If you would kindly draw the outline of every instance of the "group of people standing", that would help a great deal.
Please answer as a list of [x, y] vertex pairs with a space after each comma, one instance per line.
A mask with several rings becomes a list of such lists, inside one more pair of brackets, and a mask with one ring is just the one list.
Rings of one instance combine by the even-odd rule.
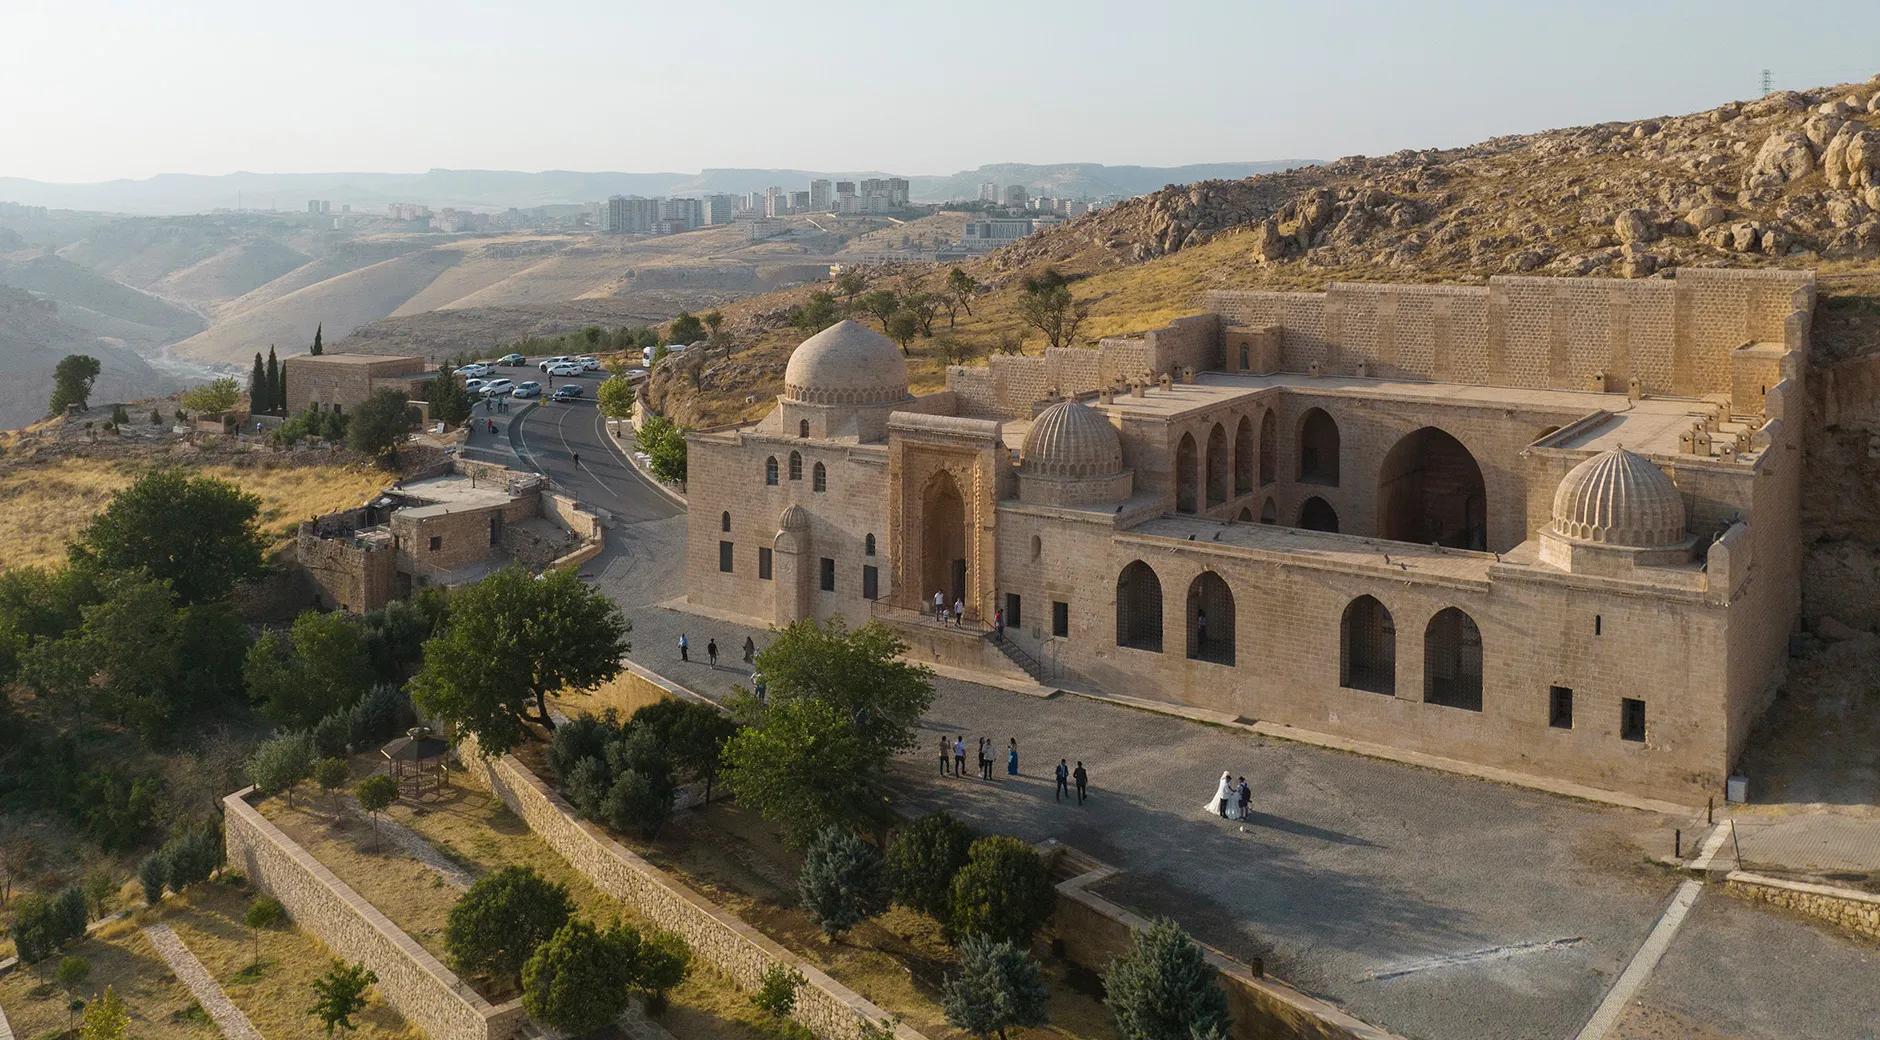
[[[719, 650], [715, 638], [709, 638], [706, 647], [708, 663], [715, 668], [718, 664]], [[682, 662], [689, 662], [690, 640], [683, 631], [678, 638], [677, 645]], [[747, 635], [743, 648], [743, 661], [752, 664], [757, 649], [753, 639]]]
[[1249, 784], [1244, 776], [1234, 779], [1230, 771], [1224, 771], [1219, 781], [1215, 795], [1206, 808], [1225, 819], [1240, 820], [1247, 817], [1251, 794]]
[[963, 627], [964, 605], [963, 601], [957, 598], [953, 602], [950, 612], [946, 605], [945, 597], [943, 591], [936, 591], [932, 596], [933, 614], [936, 620], [944, 624], [950, 620], [954, 627]]
[[[942, 734], [940, 741], [939, 759], [941, 775], [965, 776], [966, 752], [963, 734], [950, 740]], [[994, 780], [995, 745], [991, 738], [982, 737], [977, 740], [976, 758], [978, 775], [981, 779]], [[1011, 738], [1006, 749], [1006, 771], [1009, 776], [1018, 776], [1018, 753], [1016, 738]]]

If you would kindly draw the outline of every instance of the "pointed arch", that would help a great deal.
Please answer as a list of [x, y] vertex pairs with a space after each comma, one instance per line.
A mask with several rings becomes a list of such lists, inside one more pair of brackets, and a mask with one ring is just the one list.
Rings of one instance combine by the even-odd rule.
[[1255, 446], [1253, 425], [1250, 417], [1242, 416], [1236, 425], [1233, 450], [1234, 494], [1238, 496], [1250, 493], [1254, 486]]
[[1218, 573], [1206, 570], [1195, 578], [1188, 589], [1186, 606], [1187, 630], [1187, 658], [1232, 666], [1235, 659], [1235, 604], [1231, 589]]
[[1222, 424], [1216, 423], [1209, 432], [1207, 442], [1206, 473], [1206, 504], [1210, 507], [1224, 503], [1228, 499], [1231, 483], [1231, 458], [1226, 430]]
[[1424, 701], [1431, 703], [1478, 712], [1483, 708], [1482, 673], [1483, 650], [1479, 628], [1468, 614], [1455, 607], [1446, 607], [1432, 617], [1426, 628], [1424, 643]]
[[1198, 504], [1199, 461], [1195, 439], [1191, 433], [1184, 432], [1179, 440], [1176, 455], [1176, 512], [1189, 513], [1197, 512]]
[[792, 451], [788, 457], [789, 480], [798, 481], [802, 480], [802, 458], [799, 452]]
[[877, 553], [876, 537], [871, 532], [865, 535], [864, 548], [864, 555], [870, 557], [874, 557]]
[[779, 482], [779, 465], [776, 456], [769, 456], [765, 463], [765, 485], [770, 486], [776, 486]]
[[1481, 469], [1470, 451], [1452, 435], [1435, 427], [1424, 427], [1400, 438], [1385, 456], [1379, 472], [1377, 490], [1377, 536], [1384, 539], [1482, 551], [1487, 550], [1486, 489]]
[[810, 435], [810, 422], [806, 419], [799, 420], [799, 438], [808, 438]]
[[1268, 496], [1263, 505], [1259, 519], [1261, 524], [1276, 524], [1278, 516], [1275, 498]]
[[827, 490], [827, 473], [824, 463], [819, 461], [814, 464], [812, 475], [812, 489], [816, 492], [823, 492]]
[[731, 529], [731, 514], [727, 511], [721, 512], [721, 532], [729, 532]]
[[1119, 574], [1116, 589], [1116, 642], [1118, 646], [1160, 653], [1162, 649], [1162, 593], [1160, 581], [1151, 567], [1140, 559], [1125, 566]]
[[1278, 446], [1276, 413], [1269, 408], [1263, 412], [1260, 424], [1259, 439], [1259, 484], [1263, 487], [1273, 484], [1277, 478], [1277, 454]]
[[1340, 483], [1340, 432], [1334, 420], [1323, 409], [1315, 407], [1305, 411], [1299, 423], [1298, 450], [1298, 481], [1335, 487]]
[[1338, 516], [1332, 506], [1319, 496], [1311, 496], [1301, 506], [1297, 527], [1307, 530], [1335, 533], [1339, 530]]
[[1394, 696], [1395, 664], [1395, 638], [1394, 623], [1388, 610], [1373, 596], [1361, 595], [1349, 603], [1341, 619], [1340, 634], [1340, 686]]

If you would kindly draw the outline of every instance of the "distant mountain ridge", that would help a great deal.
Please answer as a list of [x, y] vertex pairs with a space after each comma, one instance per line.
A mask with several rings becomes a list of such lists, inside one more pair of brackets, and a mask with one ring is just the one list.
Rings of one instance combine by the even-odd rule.
[[[265, 174], [242, 172], [220, 175], [163, 174], [144, 179], [68, 184], [0, 176], [0, 201], [65, 209], [147, 215], [181, 215], [237, 206], [302, 211], [308, 199], [321, 199], [371, 212], [393, 202], [483, 209], [591, 203], [615, 194], [682, 195], [755, 192], [773, 186], [802, 191], [816, 178], [854, 180], [895, 175], [880, 171], [839, 172], [750, 168], [708, 168], [697, 173], [462, 170], [435, 169], [415, 174], [360, 172]], [[1172, 167], [1110, 166], [1094, 163], [1029, 164], [1001, 163], [946, 175], [908, 175], [913, 201], [930, 202], [977, 198], [979, 183], [1024, 184], [1032, 195], [1136, 195], [1172, 184], [1206, 179], [1235, 178], [1312, 164], [1316, 159], [1196, 164]]]

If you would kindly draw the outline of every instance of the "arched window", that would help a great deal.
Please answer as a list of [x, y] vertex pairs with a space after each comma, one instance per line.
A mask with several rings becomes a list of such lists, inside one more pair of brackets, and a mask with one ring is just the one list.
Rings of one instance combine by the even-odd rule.
[[802, 479], [802, 460], [800, 454], [793, 451], [789, 456], [788, 461], [789, 479], [796, 481]]
[[765, 468], [765, 482], [767, 486], [776, 486], [779, 482], [779, 467], [776, 457], [771, 456], [766, 459]]
[[727, 511], [721, 513], [721, 532], [729, 532], [731, 529], [731, 518], [729, 512]]
[[1264, 502], [1260, 516], [1260, 522], [1264, 524], [1277, 524], [1277, 508], [1275, 499], [1269, 496]]
[[818, 492], [826, 491], [827, 485], [826, 469], [823, 463], [819, 461], [813, 467], [813, 491]]
[[1479, 629], [1467, 613], [1450, 606], [1437, 613], [1427, 625], [1424, 643], [1425, 685], [1424, 701], [1431, 703], [1478, 712], [1482, 710], [1482, 647]]
[[1268, 409], [1262, 415], [1259, 437], [1259, 484], [1264, 487], [1276, 482], [1277, 464], [1277, 423], [1274, 411]]
[[1176, 458], [1177, 512], [1194, 513], [1198, 508], [1198, 453], [1194, 437], [1189, 433], [1184, 433], [1179, 441]]
[[872, 557], [876, 555], [876, 540], [874, 534], [870, 533], [865, 536], [864, 549], [865, 556]]
[[1374, 597], [1363, 595], [1352, 601], [1345, 610], [1341, 624], [1340, 686], [1394, 696], [1395, 642], [1394, 624], [1388, 610]]
[[1324, 410], [1312, 407], [1302, 416], [1299, 427], [1298, 479], [1302, 482], [1333, 486], [1339, 485], [1339, 465], [1340, 435], [1336, 424]]
[[1216, 573], [1209, 571], [1198, 575], [1190, 585], [1187, 595], [1186, 613], [1188, 630], [1187, 643], [1187, 658], [1228, 665], [1234, 665], [1235, 647], [1235, 608], [1233, 596], [1225, 581]]
[[1339, 530], [1338, 518], [1334, 509], [1324, 499], [1314, 496], [1305, 501], [1301, 507], [1297, 527], [1307, 530], [1335, 533]]
[[1117, 581], [1116, 604], [1116, 642], [1118, 646], [1157, 652], [1162, 652], [1162, 596], [1160, 583], [1152, 568], [1138, 559], [1130, 563], [1122, 570]]
[[1450, 434], [1434, 427], [1424, 427], [1399, 439], [1386, 455], [1379, 471], [1377, 496], [1378, 538], [1475, 550], [1487, 550], [1486, 497], [1483, 473], [1469, 450]]
[[1041, 558], [1042, 550], [1042, 542], [1041, 537], [1037, 535], [1032, 535], [1030, 542], [1030, 546], [1031, 560], [1036, 561]]
[[808, 438], [810, 435], [810, 424], [807, 419], [799, 420], [799, 438]]
[[1211, 507], [1225, 502], [1228, 497], [1231, 480], [1231, 457], [1229, 453], [1227, 433], [1224, 426], [1217, 422], [1208, 435], [1207, 448], [1207, 505]]
[[1237, 519], [1240, 522], [1250, 523], [1254, 521], [1254, 517], [1250, 507], [1243, 507], [1239, 512]]
[[1233, 465], [1234, 469], [1234, 494], [1238, 496], [1250, 493], [1254, 486], [1255, 444], [1251, 417], [1243, 416], [1238, 420], [1234, 441]]

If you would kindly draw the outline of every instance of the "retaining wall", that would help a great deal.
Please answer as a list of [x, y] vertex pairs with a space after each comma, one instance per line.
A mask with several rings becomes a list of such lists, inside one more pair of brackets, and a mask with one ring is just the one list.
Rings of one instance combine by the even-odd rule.
[[[864, 1023], [884, 1023], [891, 1017], [883, 1010], [625, 848], [593, 824], [578, 818], [570, 806], [514, 757], [486, 758], [478, 753], [473, 739], [467, 737], [459, 749], [469, 779], [488, 788], [525, 822], [533, 832], [603, 892], [623, 902], [654, 925], [681, 935], [691, 947], [694, 957], [747, 990], [756, 991], [766, 970], [781, 963], [803, 975], [793, 1016], [822, 1040], [856, 1040]], [[925, 1040], [923, 1035], [901, 1024], [893, 1034], [901, 1040]]]
[[1778, 879], [1741, 871], [1733, 871], [1725, 876], [1725, 891], [1743, 898], [1767, 903], [1822, 920], [1837, 927], [1871, 939], [1880, 940], [1880, 895], [1844, 888]]
[[510, 1040], [527, 1020], [518, 1000], [493, 1006], [247, 802], [250, 788], [224, 797], [224, 832], [228, 863], [281, 902], [295, 923], [315, 935], [339, 956], [365, 965], [378, 976], [377, 990], [406, 1020], [434, 1040]]

